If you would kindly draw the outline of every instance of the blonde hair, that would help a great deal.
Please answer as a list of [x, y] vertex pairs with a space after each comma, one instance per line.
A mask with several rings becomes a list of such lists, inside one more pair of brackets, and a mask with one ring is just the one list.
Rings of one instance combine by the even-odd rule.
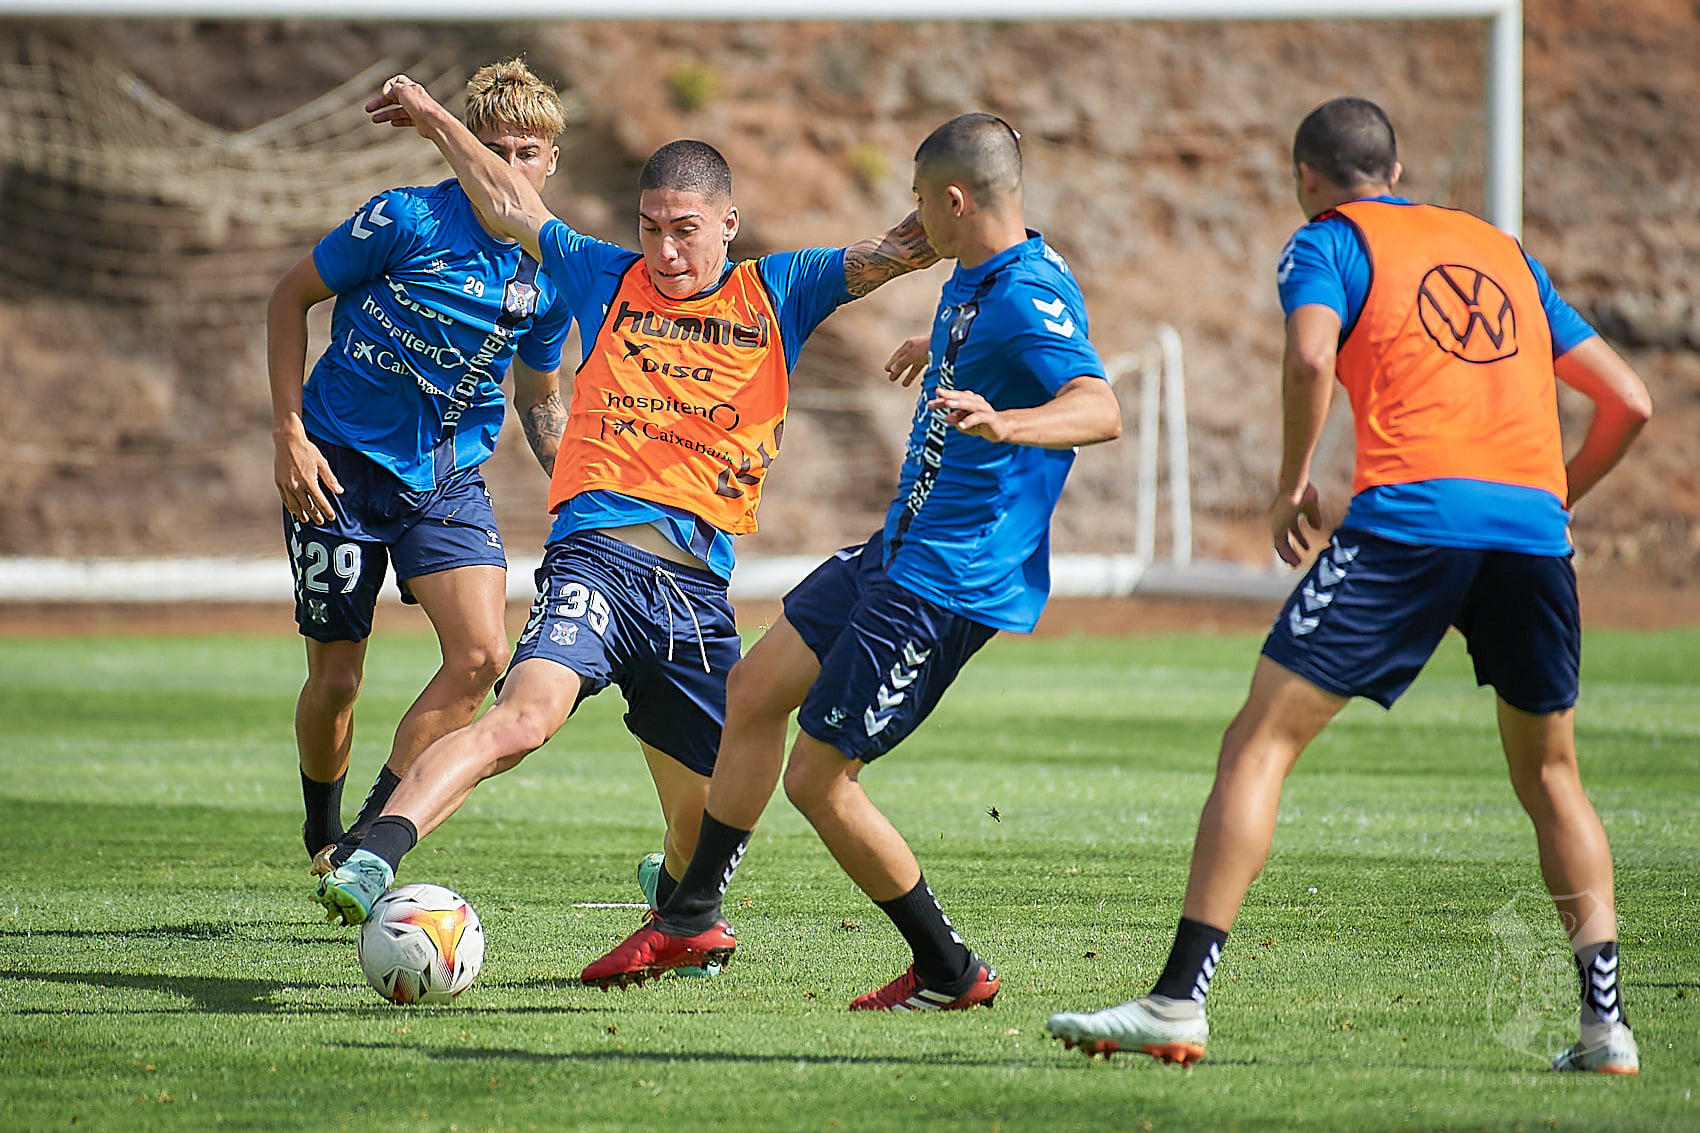
[[474, 134], [497, 122], [505, 122], [525, 132], [552, 140], [564, 132], [566, 125], [566, 112], [558, 92], [534, 74], [521, 57], [485, 65], [474, 73], [466, 85], [464, 123]]

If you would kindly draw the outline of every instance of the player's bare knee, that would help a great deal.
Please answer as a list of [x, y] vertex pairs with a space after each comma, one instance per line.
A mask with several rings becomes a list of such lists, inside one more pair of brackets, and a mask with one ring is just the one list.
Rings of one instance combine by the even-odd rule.
[[319, 710], [333, 713], [343, 711], [353, 704], [359, 695], [363, 681], [363, 671], [358, 667], [326, 665], [310, 669], [303, 692], [303, 697]]
[[793, 760], [786, 768], [782, 780], [787, 798], [798, 811], [807, 817], [822, 806], [830, 793], [832, 783], [804, 763]]
[[468, 695], [480, 698], [495, 684], [507, 667], [510, 657], [510, 650], [506, 642], [498, 642], [476, 644], [452, 658], [445, 658], [444, 669], [454, 675], [461, 687]]
[[777, 703], [774, 698], [772, 684], [741, 660], [728, 673], [726, 692], [728, 718], [736, 718], [748, 721], [755, 721], [788, 716], [794, 706]]

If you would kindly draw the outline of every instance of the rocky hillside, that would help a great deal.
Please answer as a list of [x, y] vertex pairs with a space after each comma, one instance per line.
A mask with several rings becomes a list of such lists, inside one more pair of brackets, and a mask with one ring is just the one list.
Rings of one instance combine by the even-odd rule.
[[[1186, 352], [1199, 555], [1264, 561], [1261, 514], [1276, 462], [1280, 318], [1272, 278], [1276, 253], [1298, 221], [1286, 155], [1292, 127], [1317, 102], [1343, 92], [1376, 98], [1399, 127], [1407, 190], [1415, 199], [1481, 209], [1485, 26], [1474, 21], [1320, 23], [543, 25], [477, 27], [163, 23], [1, 24], [0, 43], [47, 39], [130, 72], [175, 106], [218, 130], [243, 130], [290, 111], [383, 59], [452, 69], [520, 51], [570, 95], [578, 114], [549, 203], [579, 229], [630, 244], [635, 171], [652, 147], [680, 135], [709, 139], [732, 160], [744, 225], [735, 254], [850, 241], [883, 229], [909, 209], [909, 154], [932, 126], [965, 108], [997, 111], [1024, 132], [1030, 221], [1071, 261], [1091, 305], [1093, 338], [1107, 358], [1134, 360], [1165, 321], [1178, 329]], [[1580, 509], [1576, 529], [1584, 571], [1630, 568], [1648, 579], [1686, 581], [1700, 558], [1700, 313], [1692, 283], [1700, 274], [1700, 11], [1679, 0], [1530, 0], [1526, 5], [1526, 243], [1562, 289], [1632, 360], [1651, 384], [1659, 414], [1629, 464]], [[83, 300], [46, 280], [10, 280], [0, 305], [0, 378], [11, 408], [0, 424], [0, 554], [274, 554], [277, 542], [259, 309], [214, 353], [172, 324]], [[879, 366], [899, 339], [926, 326], [945, 268], [899, 282], [832, 317], [804, 351], [786, 443], [751, 551], [822, 550], [873, 528], [891, 487], [912, 398], [880, 381]], [[1059, 518], [1059, 549], [1112, 550], [1131, 545], [1132, 439], [1084, 453]], [[510, 546], [530, 548], [545, 530], [542, 479], [514, 433], [490, 467]], [[26, 224], [14, 170], [0, 170], [0, 238]], [[365, 198], [342, 184], [301, 185], [344, 214]], [[1342, 504], [1351, 438], [1345, 429], [1328, 462]], [[1136, 383], [1120, 387], [1132, 421]], [[282, 270], [256, 253], [254, 272]]]

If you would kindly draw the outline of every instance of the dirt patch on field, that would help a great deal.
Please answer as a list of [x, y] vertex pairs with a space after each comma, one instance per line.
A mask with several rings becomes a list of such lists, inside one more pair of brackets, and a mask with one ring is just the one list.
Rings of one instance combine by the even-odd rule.
[[[256, 634], [294, 633], [292, 607], [273, 603], [158, 604], [44, 603], [0, 603], [0, 636], [54, 636]], [[1254, 633], [1266, 630], [1280, 606], [1273, 602], [1153, 597], [1130, 597], [1117, 599], [1062, 598], [1050, 602], [1036, 632], [1043, 636], [1076, 634], [1109, 636], [1172, 633]], [[1580, 584], [1584, 623], [1591, 628], [1653, 629], [1700, 625], [1700, 590], [1612, 584], [1586, 578]], [[375, 618], [375, 633], [429, 630], [429, 620], [416, 608], [385, 601]], [[740, 625], [747, 629], [764, 629], [782, 610], [777, 599], [737, 603]], [[528, 613], [524, 603], [512, 603], [506, 612], [510, 636], [517, 636]]]

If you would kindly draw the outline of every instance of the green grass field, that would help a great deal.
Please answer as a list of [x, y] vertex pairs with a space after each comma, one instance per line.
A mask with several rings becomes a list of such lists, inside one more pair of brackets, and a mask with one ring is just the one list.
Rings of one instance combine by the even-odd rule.
[[[906, 834], [963, 935], [998, 966], [1005, 985], [995, 1010], [932, 1016], [851, 1016], [848, 999], [898, 973], [907, 957], [894, 929], [848, 882], [782, 798], [759, 833], [728, 900], [742, 947], [719, 980], [666, 979], [623, 994], [580, 989], [576, 973], [637, 924], [635, 911], [578, 906], [635, 900], [634, 863], [659, 843], [658, 808], [614, 695], [600, 697], [519, 769], [491, 782], [403, 864], [402, 879], [446, 883], [476, 904], [490, 942], [479, 984], [450, 1007], [393, 1008], [368, 989], [355, 963], [353, 937], [309, 903], [290, 718], [303, 664], [295, 638], [0, 639], [0, 934], [0, 1129], [561, 1130], [1695, 1129], [1700, 1121], [1700, 764], [1700, 631], [1590, 635], [1579, 714], [1585, 777], [1615, 846], [1629, 1013], [1643, 1053], [1638, 1079], [1550, 1075], [1545, 1059], [1573, 1035], [1575, 973], [1538, 879], [1532, 833], [1509, 788], [1495, 741], [1491, 694], [1475, 689], [1456, 638], [1393, 714], [1354, 704], [1311, 750], [1288, 785], [1274, 855], [1241, 914], [1213, 989], [1210, 1058], [1189, 1072], [1134, 1055], [1092, 1062], [1045, 1038], [1051, 1010], [1093, 1008], [1145, 992], [1165, 958], [1219, 734], [1243, 694], [1258, 642], [1245, 636], [997, 640], [973, 663], [925, 730], [864, 778], [869, 791]], [[347, 808], [351, 816], [405, 706], [436, 662], [429, 638], [390, 635], [373, 643]]]

